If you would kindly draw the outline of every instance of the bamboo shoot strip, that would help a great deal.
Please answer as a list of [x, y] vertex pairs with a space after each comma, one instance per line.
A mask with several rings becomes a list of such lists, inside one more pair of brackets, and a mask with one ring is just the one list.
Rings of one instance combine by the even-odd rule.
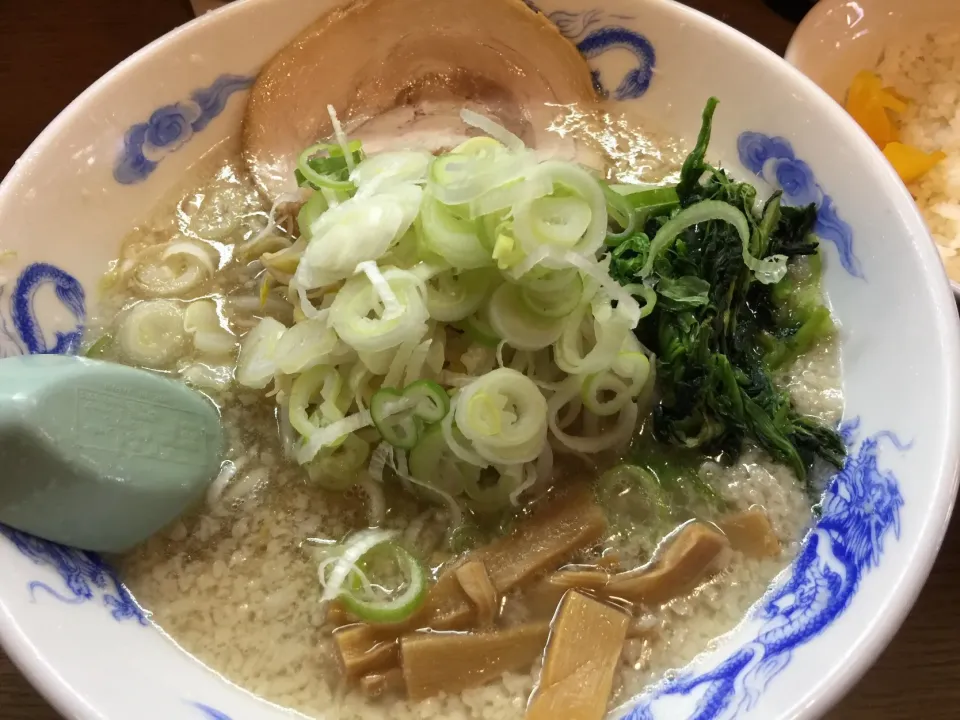
[[458, 567], [455, 571], [456, 576], [462, 588], [476, 608], [479, 628], [492, 626], [499, 612], [499, 597], [482, 562], [476, 561], [470, 561]]
[[653, 568], [643, 568], [614, 576], [602, 591], [605, 596], [619, 598], [632, 603], [653, 606], [662, 604], [676, 597], [689, 593], [713, 572], [720, 568], [730, 544], [724, 535], [704, 523], [689, 523], [668, 546], [660, 559], [655, 561]]
[[569, 591], [565, 597], [552, 628], [540, 681], [528, 708], [525, 720], [602, 720], [606, 714], [615, 671], [618, 665], [631, 618], [625, 613], [575, 591]]
[[483, 685], [496, 679], [506, 672], [528, 672], [536, 659], [542, 653], [549, 634], [549, 623], [544, 622], [522, 625], [499, 631], [479, 633], [451, 633], [419, 632], [406, 636], [401, 640], [403, 672], [409, 699], [415, 701], [426, 699], [442, 692], [456, 694], [466, 689]]
[[378, 698], [389, 693], [405, 693], [406, 687], [402, 671], [398, 669], [393, 669], [382, 673], [376, 673], [364, 676], [360, 681], [360, 687], [365, 696], [369, 698]]
[[780, 541], [775, 534], [766, 513], [760, 507], [754, 507], [745, 511], [728, 516], [718, 521], [718, 526], [727, 537], [733, 549], [751, 558], [777, 557], [781, 551]]

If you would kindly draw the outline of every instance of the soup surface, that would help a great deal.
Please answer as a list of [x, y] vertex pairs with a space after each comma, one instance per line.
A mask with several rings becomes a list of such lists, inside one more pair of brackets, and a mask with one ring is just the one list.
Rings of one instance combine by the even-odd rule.
[[[590, 482], [607, 521], [601, 537], [574, 549], [555, 567], [608, 572], [656, 569], [692, 522], [723, 525], [732, 517], [758, 515], [767, 519], [767, 547], [730, 546], [686, 582], [656, 598], [627, 604], [630, 620], [614, 669], [610, 706], [622, 702], [708, 648], [714, 639], [733, 628], [793, 555], [812, 520], [810, 492], [790, 469], [747, 440], [737, 458], [663, 446], [653, 436], [655, 397], [644, 402], [632, 441], [613, 450], [588, 456], [553, 442], [552, 471], [537, 492], [491, 515], [469, 506], [470, 537], [453, 542], [450, 507], [387, 472], [380, 483], [363, 470], [337, 490], [291, 459], [290, 430], [274, 391], [241, 386], [235, 378], [238, 343], [266, 316], [291, 327], [297, 307], [276, 284], [266, 286], [263, 254], [287, 247], [296, 233], [295, 214], [280, 212], [273, 231], [267, 207], [242, 170], [234, 144], [214, 150], [176, 194], [125, 240], [119, 259], [105, 277], [93, 354], [175, 375], [207, 394], [220, 407], [229, 445], [222, 472], [201, 506], [117, 561], [123, 579], [159, 628], [188, 653], [231, 682], [271, 702], [317, 718], [465, 718], [495, 720], [523, 717], [544, 669], [542, 649], [480, 685], [408, 700], [387, 672], [346, 680], [335, 631], [357, 621], [321, 600], [318, 566], [332, 545], [371, 525], [392, 531], [435, 577], [464, 559], [465, 547], [483, 548], [530, 520], [528, 509], [544, 491]], [[648, 124], [571, 110], [556, 125], [602, 152], [611, 182], [675, 184], [682, 160], [680, 141], [642, 129]], [[840, 368], [835, 339], [830, 334], [773, 375], [800, 414], [834, 426], [841, 415]], [[559, 600], [543, 615], [539, 575], [497, 596], [497, 632], [522, 629], [552, 619]], [[463, 368], [472, 344], [450, 328], [442, 368]], [[138, 308], [157, 301], [168, 305], [139, 335], [128, 328]], [[650, 477], [658, 488], [673, 488], [665, 515], [651, 514]], [[790, 265], [789, 276], [800, 279], [819, 270], [802, 258]], [[470, 361], [496, 368], [496, 353], [489, 349]], [[813, 488], [826, 471], [818, 463], [811, 474]], [[517, 354], [501, 347], [507, 365]], [[590, 595], [590, 585], [572, 584]]]

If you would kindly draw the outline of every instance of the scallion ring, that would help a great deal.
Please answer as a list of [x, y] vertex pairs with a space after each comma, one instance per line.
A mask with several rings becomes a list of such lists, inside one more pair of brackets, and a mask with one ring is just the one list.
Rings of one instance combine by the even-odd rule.
[[438, 384], [429, 380], [420, 380], [410, 384], [402, 391], [388, 387], [379, 389], [371, 398], [371, 413], [374, 423], [384, 440], [396, 447], [409, 450], [417, 444], [422, 426], [439, 422], [446, 416], [450, 408], [450, 400], [445, 390]]
[[420, 432], [420, 424], [415, 414], [410, 411], [415, 403], [412, 399], [405, 398], [403, 393], [393, 388], [382, 388], [373, 395], [371, 400], [370, 409], [374, 424], [383, 439], [395, 447], [403, 449], [411, 449], [416, 445]]
[[441, 421], [446, 415], [450, 408], [449, 396], [443, 388], [435, 382], [428, 380], [419, 380], [407, 386], [403, 392], [403, 397], [415, 401], [412, 412], [426, 423], [435, 423]]
[[[352, 192], [355, 188], [354, 184], [348, 180], [341, 180], [337, 176], [343, 172], [334, 169], [334, 163], [326, 162], [333, 159], [335, 149], [342, 155], [342, 151], [339, 147], [325, 143], [319, 143], [309, 147], [300, 154], [296, 168], [306, 181], [317, 190], [324, 188], [336, 191]], [[327, 153], [327, 158], [313, 158], [320, 153]], [[343, 164], [342, 170], [346, 170], [346, 158], [340, 157]]]
[[[426, 571], [417, 558], [396, 542], [386, 542], [374, 547], [370, 552], [385, 552], [390, 554], [404, 577], [403, 590], [393, 597], [378, 598], [355, 585], [342, 588], [339, 599], [347, 610], [365, 622], [377, 624], [388, 624], [397, 623], [407, 619], [421, 607], [427, 594], [428, 584]], [[362, 555], [360, 562], [364, 559]]]

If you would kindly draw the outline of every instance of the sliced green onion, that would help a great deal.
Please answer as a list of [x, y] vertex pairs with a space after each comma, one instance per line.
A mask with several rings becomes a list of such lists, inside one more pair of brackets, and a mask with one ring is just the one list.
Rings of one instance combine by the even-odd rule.
[[419, 343], [414, 349], [407, 363], [403, 378], [403, 383], [406, 387], [425, 375], [430, 375], [429, 371], [425, 373], [425, 369], [432, 345], [436, 342], [436, 333], [431, 333], [428, 337]]
[[460, 390], [455, 411], [456, 425], [478, 455], [493, 464], [515, 464], [533, 461], [539, 456], [546, 441], [546, 426], [547, 403], [540, 390], [532, 380], [512, 369], [500, 368], [487, 373]]
[[541, 316], [552, 318], [562, 318], [571, 314], [581, 303], [584, 293], [584, 284], [579, 272], [574, 269], [548, 271], [538, 279], [524, 279], [520, 292], [520, 297], [528, 309]]
[[417, 222], [426, 248], [440, 257], [452, 266], [462, 270], [484, 267], [494, 264], [490, 251], [484, 246], [479, 237], [481, 230], [479, 221], [461, 218], [449, 207], [429, 195], [424, 198]]
[[184, 330], [192, 336], [194, 348], [201, 354], [209, 357], [220, 358], [233, 354], [237, 344], [237, 338], [225, 325], [221, 318], [217, 305], [213, 300], [203, 299], [191, 302], [184, 311], [183, 320]]
[[411, 410], [415, 404], [415, 400], [406, 398], [403, 393], [393, 388], [381, 388], [371, 398], [370, 411], [373, 422], [378, 431], [385, 441], [396, 447], [403, 449], [412, 449], [416, 444], [419, 437], [421, 424], [418, 418]]
[[635, 429], [638, 413], [637, 403], [629, 402], [620, 410], [614, 426], [594, 435], [575, 436], [567, 433], [561, 427], [565, 424], [560, 421], [560, 414], [569, 403], [579, 401], [580, 378], [572, 375], [564, 384], [549, 400], [547, 418], [550, 431], [559, 443], [571, 451], [592, 454], [624, 445], [629, 441]]
[[413, 355], [420, 343], [419, 338], [413, 338], [404, 342], [397, 348], [392, 351], [392, 359], [387, 372], [382, 382], [382, 387], [391, 387], [402, 386], [403, 381], [406, 369]]
[[[319, 565], [318, 575], [323, 591], [320, 598], [321, 604], [338, 598], [349, 611], [365, 622], [378, 623], [394, 623], [404, 621], [420, 608], [426, 596], [428, 581], [426, 571], [418, 560], [395, 541], [398, 532], [376, 529], [360, 531], [349, 540], [327, 552], [330, 556]], [[386, 593], [374, 587], [367, 575], [378, 562], [387, 562], [393, 565], [402, 577], [402, 582], [395, 591]]]
[[439, 384], [429, 380], [419, 380], [406, 387], [402, 392], [390, 387], [380, 388], [371, 399], [371, 413], [374, 423], [384, 440], [396, 447], [403, 449], [411, 449], [417, 444], [423, 423], [430, 424], [440, 422], [448, 413], [450, 406], [449, 396]]
[[297, 463], [305, 464], [314, 458], [321, 449], [334, 446], [346, 436], [372, 424], [372, 418], [369, 411], [361, 411], [342, 419], [332, 422], [328, 425], [321, 427], [302, 443], [296, 452]]
[[557, 341], [564, 329], [565, 323], [563, 317], [547, 316], [536, 313], [523, 298], [521, 286], [510, 283], [504, 283], [495, 291], [490, 300], [488, 310], [491, 327], [497, 336], [511, 346], [519, 350], [538, 350], [549, 346]]
[[628, 344], [631, 340], [639, 345], [632, 333], [628, 337], [616, 359], [611, 367], [612, 371], [625, 380], [629, 381], [629, 389], [631, 396], [636, 396], [644, 389], [651, 378], [652, 366], [650, 359], [639, 349], [628, 348]]
[[[567, 321], [558, 340], [554, 346], [554, 357], [558, 368], [571, 375], [583, 375], [605, 371], [613, 364], [621, 347], [631, 332], [631, 319], [625, 316], [619, 305], [615, 310], [607, 303], [596, 307], [584, 305]], [[585, 351], [585, 347], [592, 339], [593, 347]]]
[[349, 588], [343, 588], [338, 597], [346, 609], [364, 622], [376, 624], [392, 624], [404, 621], [410, 617], [422, 606], [427, 594], [428, 586], [427, 574], [422, 564], [407, 550], [396, 542], [387, 542], [374, 547], [373, 551], [390, 553], [404, 577], [404, 586], [402, 592], [393, 597], [380, 598]]
[[144, 293], [151, 296], [168, 297], [185, 294], [213, 275], [216, 269], [208, 244], [187, 240], [172, 243], [164, 249], [158, 247], [151, 250], [147, 255], [155, 257], [155, 261], [140, 260], [133, 274], [133, 280]]
[[591, 206], [583, 199], [576, 197], [561, 197], [550, 196], [539, 198], [533, 201], [530, 207], [533, 215], [531, 219], [536, 233], [544, 243], [566, 247], [571, 247], [579, 241], [590, 225], [591, 217]]
[[[554, 195], [519, 203], [513, 209], [514, 218], [513, 231], [525, 251], [531, 255], [544, 246], [586, 255], [596, 252], [603, 244], [607, 229], [607, 206], [600, 184], [585, 170], [575, 165], [557, 161], [545, 161], [530, 173], [532, 181], [543, 176], [554, 184]], [[551, 262], [548, 256], [543, 262]]]
[[348, 359], [354, 355], [353, 351], [341, 341], [329, 324], [328, 311], [324, 310], [319, 316], [303, 320], [284, 332], [277, 343], [275, 352], [277, 369], [288, 375], [294, 375], [321, 364], [333, 365]]
[[412, 383], [405, 388], [402, 394], [404, 398], [414, 401], [413, 412], [426, 423], [436, 423], [441, 421], [446, 415], [450, 408], [450, 401], [447, 393], [438, 383], [423, 379]]
[[442, 432], [448, 447], [461, 461], [480, 468], [488, 467], [490, 463], [482, 457], [472, 448], [470, 443], [454, 422], [459, 401], [459, 395], [455, 395], [451, 401], [451, 409], [441, 423]]
[[636, 228], [636, 216], [629, 202], [619, 193], [613, 190], [605, 184], [601, 184], [607, 204], [608, 216], [621, 228], [620, 232], [607, 229], [606, 240], [607, 245], [617, 245], [623, 240], [631, 236]]
[[351, 172], [350, 179], [363, 191], [375, 191], [391, 185], [405, 183], [422, 183], [425, 179], [433, 156], [428, 152], [422, 151], [405, 150], [401, 151], [379, 153], [365, 159]]
[[517, 136], [495, 121], [480, 114], [465, 108], [461, 110], [460, 116], [465, 124], [478, 128], [492, 138], [503, 144], [507, 149], [516, 152], [523, 150], [525, 146], [522, 140]]
[[[341, 547], [339, 555], [334, 558], [330, 558], [331, 562], [327, 567], [322, 563], [319, 569], [319, 578], [324, 590], [320, 599], [320, 603], [332, 601], [338, 597], [351, 573], [357, 571], [357, 564], [362, 557], [373, 548], [378, 545], [392, 540], [398, 535], [397, 531], [390, 531], [378, 529], [370, 529], [360, 531]], [[332, 568], [328, 576], [325, 571], [328, 567]]]
[[183, 313], [178, 303], [170, 300], [154, 299], [139, 302], [126, 312], [120, 323], [117, 337], [124, 356], [133, 364], [154, 368], [163, 368], [169, 366], [182, 351], [185, 339], [183, 324]]
[[[327, 109], [338, 145], [340, 150], [340, 155], [344, 158], [347, 170], [352, 172], [356, 165], [356, 160], [354, 157], [354, 149], [349, 142], [338, 118], [334, 106], [328, 104]], [[359, 141], [354, 143], [359, 150]]]
[[410, 474], [405, 453], [399, 451], [396, 455], [396, 462], [394, 469], [398, 477], [405, 482], [413, 486], [425, 489], [432, 495], [439, 497], [447, 506], [450, 514], [451, 527], [459, 527], [463, 521], [463, 512], [452, 494], [432, 483], [423, 481]]
[[452, 269], [434, 276], [427, 284], [426, 306], [431, 318], [443, 322], [457, 322], [476, 312], [483, 303], [496, 278], [495, 271], [484, 269], [467, 270], [462, 272]]
[[[469, 218], [476, 219], [510, 209], [521, 199], [533, 200], [552, 193], [553, 186], [549, 179], [545, 177], [531, 179], [522, 178], [494, 188], [473, 200], [469, 204]], [[481, 241], [489, 232], [485, 226]], [[490, 243], [484, 243], [489, 247]]]
[[310, 438], [321, 426], [311, 421], [307, 411], [313, 403], [315, 396], [319, 393], [324, 397], [320, 407], [322, 416], [329, 421], [342, 420], [342, 414], [336, 406], [334, 402], [339, 392], [341, 379], [338, 372], [330, 366], [319, 366], [310, 369], [297, 377], [291, 388], [289, 402], [289, 420], [294, 429], [305, 438]]
[[370, 453], [370, 445], [355, 435], [347, 435], [342, 443], [319, 456], [305, 466], [312, 481], [328, 491], [341, 492], [356, 484], [360, 478], [362, 469]]
[[360, 351], [357, 354], [361, 363], [370, 374], [376, 376], [384, 376], [388, 373], [394, 353], [394, 348], [386, 348], [386, 349], [372, 352]]
[[[618, 412], [628, 403], [632, 401], [631, 388], [619, 377], [611, 372], [601, 372], [589, 375], [584, 378], [581, 394], [583, 405], [591, 412], [601, 417], [612, 415]], [[607, 398], [603, 397], [612, 393], [612, 397]]]
[[323, 287], [352, 276], [362, 262], [376, 262], [408, 229], [419, 208], [422, 192], [417, 186], [400, 186], [389, 193], [368, 197], [355, 197], [323, 213], [309, 229], [309, 242], [297, 264], [295, 277], [299, 285], [308, 290]]
[[349, 279], [337, 293], [330, 308], [331, 323], [342, 340], [360, 352], [377, 352], [396, 347], [408, 340], [420, 340], [426, 333], [428, 315], [422, 292], [423, 283], [417, 276], [407, 271], [391, 268], [382, 271], [382, 278], [396, 299], [397, 306], [389, 309], [383, 307], [383, 298], [388, 298], [383, 288], [377, 289], [366, 276], [356, 276]]
[[452, 153], [436, 158], [431, 166], [428, 182], [429, 193], [444, 204], [452, 206], [468, 204], [494, 189], [525, 177], [536, 165], [536, 157], [528, 151], [510, 152], [499, 143], [489, 138], [474, 138], [464, 143]]
[[651, 218], [668, 214], [680, 206], [679, 199], [675, 187], [618, 186], [615, 190], [618, 194], [624, 195], [627, 202], [633, 209], [637, 228], [641, 228]]
[[94, 359], [103, 357], [113, 343], [113, 337], [109, 334], [103, 334], [84, 352], [84, 356], [90, 358], [94, 358]]
[[302, 237], [309, 239], [312, 227], [329, 208], [329, 206], [323, 194], [319, 192], [314, 192], [301, 208], [297, 217], [297, 223]]
[[277, 372], [276, 349], [280, 339], [288, 328], [273, 318], [265, 317], [242, 338], [240, 351], [237, 363], [236, 378], [241, 385], [252, 388], [261, 389], [267, 385]]
[[[318, 143], [307, 148], [300, 154], [297, 164], [297, 169], [306, 182], [317, 190], [326, 189], [351, 192], [355, 189], [354, 183], [342, 178], [343, 173], [347, 168], [347, 163], [342, 151], [339, 147], [325, 143]], [[336, 162], [330, 163], [323, 161], [328, 160], [337, 160], [333, 154], [334, 149], [339, 152], [342, 165], [339, 169], [335, 169], [340, 163]], [[318, 158], [314, 158], [319, 154], [327, 154]]]
[[475, 466], [461, 461], [449, 448], [444, 437], [441, 425], [434, 425], [425, 431], [417, 444], [409, 453], [409, 468], [411, 476], [432, 488], [437, 488], [446, 492], [452, 496], [461, 494], [470, 480], [479, 475], [479, 469]]
[[502, 341], [493, 328], [489, 317], [488, 306], [482, 306], [478, 311], [466, 318], [463, 322], [458, 325], [470, 340], [486, 348], [495, 348]]

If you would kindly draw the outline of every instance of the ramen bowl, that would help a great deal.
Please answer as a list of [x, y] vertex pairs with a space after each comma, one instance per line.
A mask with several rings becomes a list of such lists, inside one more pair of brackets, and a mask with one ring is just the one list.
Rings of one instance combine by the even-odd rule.
[[[660, 0], [545, 0], [537, 6], [587, 57], [598, 85], [613, 103], [655, 121], [692, 146], [707, 97], [720, 99], [709, 159], [769, 193], [781, 189], [786, 203], [818, 205], [817, 232], [824, 246], [825, 288], [840, 330], [845, 410], [841, 431], [849, 451], [846, 467], [830, 479], [819, 520], [798, 548], [797, 557], [735, 628], [693, 661], [625, 703], [613, 716], [642, 720], [693, 718], [812, 718], [821, 715], [854, 683], [885, 646], [909, 610], [930, 570], [953, 507], [958, 459], [958, 321], [947, 279], [911, 198], [876, 148], [828, 95], [784, 61], [728, 27], [681, 5]], [[246, 94], [263, 63], [331, 4], [323, 0], [246, 0], [195, 20], [134, 55], [88, 89], [43, 132], [0, 186], [0, 251], [0, 354], [68, 352], [77, 347], [95, 304], [98, 282], [125, 237], [207, 152], [239, 135]], [[227, 681], [187, 655], [152, 624], [105, 559], [4, 528], [0, 530], [0, 643], [27, 677], [65, 717], [81, 720], [219, 720], [288, 717], [288, 712]]]

